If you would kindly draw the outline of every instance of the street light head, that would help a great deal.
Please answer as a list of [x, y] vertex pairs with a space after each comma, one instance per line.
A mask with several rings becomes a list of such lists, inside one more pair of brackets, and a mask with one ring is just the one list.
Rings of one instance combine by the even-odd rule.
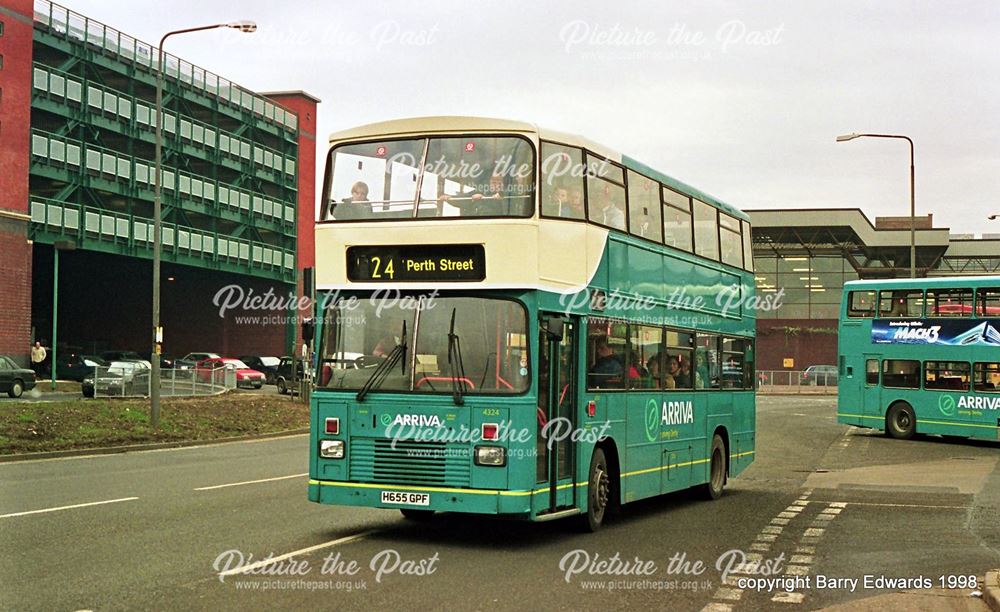
[[241, 32], [250, 33], [257, 31], [257, 25], [254, 21], [246, 20], [240, 20], [242, 21], [231, 22], [226, 24], [226, 27], [235, 29], [239, 29]]
[[840, 135], [836, 137], [836, 142], [844, 142], [852, 140], [860, 137], [860, 135], [855, 133], [851, 133], [853, 134]]
[[995, 214], [988, 216], [988, 220], [997, 220], [999, 217], [1000, 219], [1000, 215], [996, 214]]

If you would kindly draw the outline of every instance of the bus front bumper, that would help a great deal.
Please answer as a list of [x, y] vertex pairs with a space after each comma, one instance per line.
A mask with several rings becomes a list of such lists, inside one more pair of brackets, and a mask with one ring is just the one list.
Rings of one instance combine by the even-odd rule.
[[[507, 491], [420, 486], [343, 482], [309, 479], [308, 500], [318, 503], [383, 508], [408, 509], [486, 514], [530, 516], [533, 491]], [[422, 495], [426, 494], [426, 504], [396, 503], [383, 503], [383, 492], [414, 494], [413, 499], [424, 501]]]

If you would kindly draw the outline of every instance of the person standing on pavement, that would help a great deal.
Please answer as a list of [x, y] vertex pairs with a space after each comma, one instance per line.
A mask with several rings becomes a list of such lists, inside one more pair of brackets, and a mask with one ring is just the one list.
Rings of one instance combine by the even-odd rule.
[[35, 345], [31, 349], [30, 355], [32, 370], [35, 372], [36, 376], [41, 376], [42, 372], [42, 364], [45, 360], [47, 356], [46, 348], [42, 347], [40, 342], [36, 341]]

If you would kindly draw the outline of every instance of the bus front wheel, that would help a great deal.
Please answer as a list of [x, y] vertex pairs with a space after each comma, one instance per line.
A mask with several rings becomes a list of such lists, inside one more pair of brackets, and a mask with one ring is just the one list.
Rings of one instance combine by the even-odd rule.
[[890, 408], [886, 418], [887, 422], [886, 432], [892, 437], [898, 439], [910, 439], [915, 435], [916, 419], [914, 412], [911, 406], [905, 403], [897, 403]]
[[717, 433], [713, 438], [710, 463], [709, 481], [701, 486], [700, 491], [702, 498], [709, 500], [717, 500], [722, 494], [726, 479], [726, 467], [725, 444], [720, 436]]
[[609, 503], [610, 493], [612, 489], [610, 476], [608, 472], [607, 461], [603, 449], [595, 448], [590, 465], [587, 499], [587, 511], [581, 526], [587, 531], [596, 532], [601, 528]]

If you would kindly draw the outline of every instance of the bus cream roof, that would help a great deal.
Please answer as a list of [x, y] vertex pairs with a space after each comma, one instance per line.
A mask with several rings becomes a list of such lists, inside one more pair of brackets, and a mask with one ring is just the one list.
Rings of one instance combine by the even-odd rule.
[[331, 134], [330, 139], [331, 144], [341, 141], [376, 136], [400, 136], [422, 134], [427, 132], [442, 133], [452, 132], [463, 133], [480, 131], [487, 132], [504, 132], [525, 133], [535, 135], [544, 140], [550, 140], [588, 149], [615, 162], [621, 162], [622, 154], [608, 147], [574, 134], [540, 128], [537, 124], [516, 120], [463, 116], [430, 116], [425, 117], [397, 119], [363, 125]]
[[345, 140], [353, 140], [377, 137], [401, 137], [431, 133], [463, 133], [476, 132], [528, 134], [535, 137], [585, 149], [619, 164], [640, 166], [640, 171], [648, 172], [652, 178], [704, 201], [742, 220], [750, 221], [749, 216], [737, 208], [723, 201], [660, 172], [632, 158], [626, 159], [621, 153], [601, 144], [574, 134], [542, 128], [533, 123], [516, 120], [466, 116], [429, 116], [421, 117], [396, 119], [359, 126], [331, 134], [329, 142], [333, 145]]

